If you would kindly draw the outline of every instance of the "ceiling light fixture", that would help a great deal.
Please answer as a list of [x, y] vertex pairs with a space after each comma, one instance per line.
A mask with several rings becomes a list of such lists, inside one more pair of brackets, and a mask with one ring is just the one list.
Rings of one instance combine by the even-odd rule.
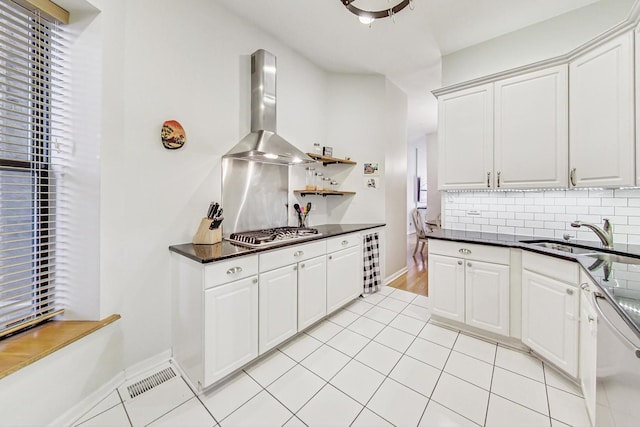
[[395, 14], [399, 12], [408, 6], [409, 6], [412, 11], [414, 9], [413, 0], [403, 0], [394, 6], [387, 9], [372, 11], [361, 9], [352, 4], [357, 0], [340, 0], [347, 10], [359, 17], [360, 22], [366, 25], [371, 25], [374, 20], [389, 17], [395, 22]]

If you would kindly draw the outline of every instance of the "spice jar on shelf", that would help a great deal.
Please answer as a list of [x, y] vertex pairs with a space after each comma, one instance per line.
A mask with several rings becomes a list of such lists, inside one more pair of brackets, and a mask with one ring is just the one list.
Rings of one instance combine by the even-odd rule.
[[330, 190], [331, 185], [330, 184], [332, 180], [332, 179], [328, 177], [324, 177], [322, 180], [322, 189], [325, 190]]
[[319, 143], [314, 143], [314, 153], [318, 155], [321, 155], [322, 153], [322, 149]]
[[331, 190], [335, 192], [339, 190], [338, 189], [339, 183], [337, 181], [333, 180], [330, 182]]
[[322, 190], [323, 188], [322, 189], [323, 180], [324, 176], [322, 172], [316, 172], [315, 175], [315, 189], [318, 190]]
[[306, 179], [305, 190], [316, 190], [316, 183], [315, 168], [310, 167], [306, 167]]

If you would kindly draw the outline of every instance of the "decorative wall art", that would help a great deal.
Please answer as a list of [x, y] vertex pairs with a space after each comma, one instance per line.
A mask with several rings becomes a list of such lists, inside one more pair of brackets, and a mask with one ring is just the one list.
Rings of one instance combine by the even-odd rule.
[[380, 185], [380, 179], [379, 177], [371, 176], [364, 176], [363, 179], [364, 187], [367, 189], [378, 189]]
[[181, 124], [177, 121], [173, 120], [164, 121], [161, 132], [161, 137], [164, 147], [168, 149], [179, 149], [185, 144], [186, 140], [186, 136], [185, 131]]
[[379, 167], [377, 162], [375, 163], [364, 163], [363, 170], [363, 174], [366, 175], [370, 175], [377, 176], [379, 173]]

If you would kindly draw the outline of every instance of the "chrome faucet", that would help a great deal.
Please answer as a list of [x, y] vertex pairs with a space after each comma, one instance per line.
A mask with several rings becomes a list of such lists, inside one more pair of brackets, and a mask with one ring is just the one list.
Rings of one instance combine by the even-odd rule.
[[593, 224], [579, 221], [575, 221], [571, 223], [572, 227], [578, 228], [582, 226], [589, 228], [594, 231], [601, 241], [604, 248], [609, 249], [613, 249], [613, 232], [612, 227], [608, 219], [605, 218], [604, 221], [603, 228]]

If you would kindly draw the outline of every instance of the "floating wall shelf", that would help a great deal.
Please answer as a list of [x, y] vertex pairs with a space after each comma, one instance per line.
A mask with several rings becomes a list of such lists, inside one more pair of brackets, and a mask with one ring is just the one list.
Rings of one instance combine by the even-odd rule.
[[339, 196], [350, 195], [355, 195], [355, 192], [344, 191], [322, 190], [294, 190], [294, 193], [302, 196], [303, 197], [307, 195], [322, 195], [324, 198], [328, 195], [335, 195]]
[[321, 155], [313, 153], [307, 153], [307, 155], [317, 161], [322, 162], [323, 166], [330, 164], [345, 164], [354, 165], [358, 163], [350, 160], [349, 160], [326, 156]]

